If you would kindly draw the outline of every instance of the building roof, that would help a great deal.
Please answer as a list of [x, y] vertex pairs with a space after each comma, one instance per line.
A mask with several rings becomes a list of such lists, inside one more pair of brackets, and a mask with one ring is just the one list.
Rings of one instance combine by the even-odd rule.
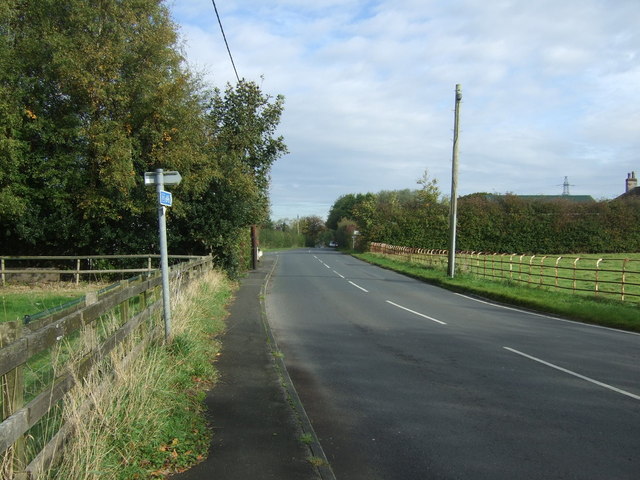
[[617, 197], [615, 198], [617, 199], [621, 199], [631, 197], [640, 196], [640, 186], [638, 186], [628, 191]]

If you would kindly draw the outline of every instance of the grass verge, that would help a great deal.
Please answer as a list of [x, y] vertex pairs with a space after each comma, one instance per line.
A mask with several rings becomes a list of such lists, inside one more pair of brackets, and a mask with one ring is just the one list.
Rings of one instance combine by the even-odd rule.
[[354, 256], [368, 262], [456, 292], [468, 293], [508, 304], [555, 315], [574, 320], [608, 327], [640, 332], [640, 306], [609, 299], [568, 294], [536, 287], [524, 286], [515, 282], [492, 280], [461, 274], [452, 279], [447, 276], [446, 272], [411, 263], [398, 261], [373, 253], [354, 254]]
[[[64, 413], [65, 419], [75, 424], [75, 434], [62, 455], [62, 463], [47, 473], [45, 478], [72, 480], [88, 479], [117, 480], [164, 478], [167, 474], [182, 471], [206, 457], [211, 435], [203, 414], [203, 401], [205, 393], [216, 380], [216, 372], [212, 362], [219, 350], [220, 344], [216, 337], [223, 331], [227, 304], [234, 288], [222, 273], [211, 272], [175, 294], [172, 315], [173, 341], [170, 346], [151, 345], [132, 362], [121, 361], [122, 351], [111, 357], [110, 364], [116, 372], [115, 378], [106, 385], [100, 378], [90, 378], [80, 384], [67, 401]], [[87, 398], [92, 399], [93, 407], [89, 413], [84, 412]]]

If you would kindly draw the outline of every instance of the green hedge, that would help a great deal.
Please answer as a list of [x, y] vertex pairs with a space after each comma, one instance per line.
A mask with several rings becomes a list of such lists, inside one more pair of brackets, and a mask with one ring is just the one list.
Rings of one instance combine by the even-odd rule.
[[[479, 193], [459, 198], [458, 202], [456, 250], [508, 253], [564, 253], [597, 253], [640, 252], [640, 197], [634, 196], [607, 201], [598, 201], [579, 203], [566, 199], [533, 199], [510, 195], [495, 195]], [[364, 241], [422, 248], [447, 249], [449, 233], [449, 206], [446, 200], [435, 201], [417, 192], [399, 191], [368, 195], [351, 208], [352, 221], [357, 225]]]

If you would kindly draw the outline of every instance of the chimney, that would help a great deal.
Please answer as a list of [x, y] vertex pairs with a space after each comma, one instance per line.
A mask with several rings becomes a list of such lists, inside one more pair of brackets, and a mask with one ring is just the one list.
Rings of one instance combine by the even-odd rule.
[[626, 194], [637, 187], [637, 179], [635, 175], [635, 172], [630, 172], [632, 173], [628, 173], [628, 176], [626, 180], [626, 192], [625, 190]]

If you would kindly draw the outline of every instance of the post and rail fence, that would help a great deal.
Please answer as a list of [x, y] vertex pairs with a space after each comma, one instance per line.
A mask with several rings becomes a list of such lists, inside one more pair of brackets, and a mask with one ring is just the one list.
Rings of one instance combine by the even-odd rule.
[[[150, 342], [163, 340], [161, 277], [159, 270], [144, 270], [140, 276], [118, 282], [97, 292], [90, 293], [60, 311], [50, 311], [43, 315], [34, 315], [24, 320], [0, 323], [0, 378], [2, 421], [0, 425], [0, 477], [15, 480], [27, 480], [47, 471], [55, 460], [65, 442], [73, 435], [74, 426], [69, 423], [61, 424], [61, 415], [66, 395], [91, 372], [100, 371], [106, 380], [114, 372], [110, 371], [110, 356], [121, 350], [125, 359], [132, 359]], [[182, 257], [186, 261], [172, 266], [170, 274], [172, 288], [177, 288], [213, 269], [212, 257]], [[97, 273], [94, 269], [85, 272], [78, 268], [74, 274]], [[99, 339], [93, 343], [82, 341], [87, 336]], [[147, 254], [144, 258], [155, 258]], [[87, 409], [91, 402], [87, 399]]]
[[[64, 278], [71, 280], [77, 285], [83, 277], [94, 280], [101, 275], [112, 276], [116, 274], [131, 275], [137, 273], [151, 273], [159, 262], [160, 254], [139, 254], [137, 255], [98, 255], [76, 256], [0, 256], [0, 277], [1, 285], [4, 286], [8, 283], [31, 282], [37, 282], [39, 278], [54, 282]], [[134, 268], [112, 268], [111, 263], [116, 262], [133, 262], [137, 260], [144, 260], [143, 266]], [[171, 261], [181, 261], [201, 258], [200, 256], [184, 255], [168, 255]], [[44, 268], [43, 265], [51, 265]]]
[[[544, 288], [569, 291], [573, 293], [590, 294], [632, 302], [640, 303], [640, 257], [617, 257], [586, 255], [581, 256], [559, 255], [532, 255], [458, 251], [456, 255], [456, 271], [482, 277], [516, 282]], [[396, 258], [431, 268], [447, 270], [448, 250], [429, 249], [395, 246], [382, 243], [370, 243], [370, 252]]]

